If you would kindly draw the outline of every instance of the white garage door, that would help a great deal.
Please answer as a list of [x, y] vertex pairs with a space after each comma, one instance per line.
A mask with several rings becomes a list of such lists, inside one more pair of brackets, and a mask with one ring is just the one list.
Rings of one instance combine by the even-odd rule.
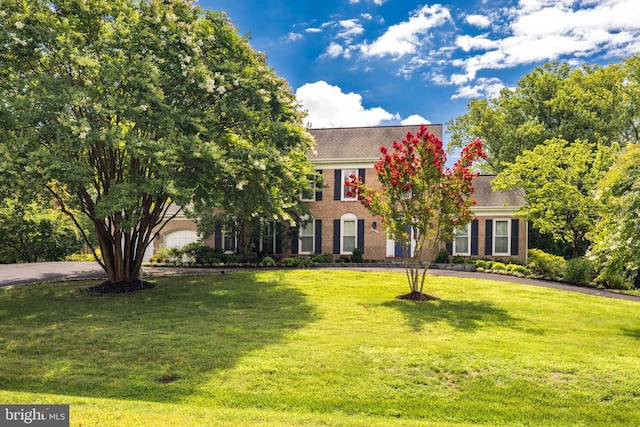
[[181, 248], [189, 243], [196, 242], [198, 239], [197, 233], [195, 231], [187, 230], [180, 230], [167, 233], [164, 237], [164, 243], [165, 247], [172, 247]]

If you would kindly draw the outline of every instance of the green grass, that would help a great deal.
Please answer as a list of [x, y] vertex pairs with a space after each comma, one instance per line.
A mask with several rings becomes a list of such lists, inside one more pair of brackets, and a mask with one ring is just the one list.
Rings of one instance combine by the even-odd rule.
[[491, 281], [429, 276], [427, 290], [441, 301], [413, 302], [393, 298], [408, 289], [403, 273], [306, 270], [239, 272], [220, 275], [159, 278], [155, 289], [124, 295], [98, 296], [78, 291], [96, 282], [73, 282], [0, 288], [0, 403], [70, 403], [72, 426], [188, 426], [233, 425], [300, 426], [531, 425], [640, 426], [640, 304], [530, 286]]

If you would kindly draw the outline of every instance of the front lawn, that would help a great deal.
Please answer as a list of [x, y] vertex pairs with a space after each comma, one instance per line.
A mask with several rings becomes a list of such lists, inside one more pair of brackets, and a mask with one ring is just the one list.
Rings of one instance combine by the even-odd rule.
[[72, 426], [328, 425], [332, 426], [499, 425], [640, 425], [640, 303], [609, 299], [512, 283], [430, 276], [426, 291], [443, 299], [429, 302], [400, 301], [393, 297], [409, 290], [403, 273], [314, 270], [289, 270], [159, 278], [155, 289], [122, 295], [91, 295], [77, 291], [96, 282], [73, 282], [0, 288], [0, 403], [70, 403]]

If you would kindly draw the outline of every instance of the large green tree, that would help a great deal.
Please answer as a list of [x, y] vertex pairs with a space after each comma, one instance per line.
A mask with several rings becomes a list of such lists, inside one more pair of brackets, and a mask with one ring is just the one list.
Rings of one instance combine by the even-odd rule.
[[640, 144], [633, 144], [627, 146], [625, 151], [599, 184], [597, 191], [597, 197], [602, 203], [605, 208], [602, 215], [590, 236], [593, 242], [589, 254], [600, 274], [599, 279], [607, 283], [607, 287], [619, 287], [626, 282], [627, 286], [639, 286], [640, 280]]
[[573, 69], [566, 63], [551, 63], [536, 68], [520, 80], [515, 88], [505, 88], [495, 99], [474, 99], [468, 105], [468, 113], [447, 122], [447, 131], [451, 134], [450, 149], [460, 148], [476, 138], [482, 138], [488, 157], [483, 167], [486, 172], [496, 173], [502, 171], [508, 164], [513, 163], [521, 153], [554, 138], [560, 138], [570, 141], [578, 140], [608, 144], [616, 142], [622, 144], [638, 141], [640, 126], [640, 56], [636, 55], [621, 62], [602, 67], [586, 65]]
[[517, 157], [514, 163], [509, 164], [492, 182], [492, 188], [500, 190], [515, 189], [520, 192], [527, 202], [518, 212], [528, 219], [541, 233], [551, 235], [553, 239], [569, 248], [574, 259], [589, 246], [587, 236], [592, 230], [601, 212], [602, 204], [594, 195], [598, 183], [614, 162], [619, 152], [618, 144], [609, 145], [592, 143], [578, 140], [571, 144], [564, 139], [555, 138], [537, 146], [532, 150], [527, 150]]
[[222, 13], [203, 10], [184, 0], [0, 0], [0, 142], [5, 179], [13, 185], [39, 192], [48, 191], [79, 226], [81, 222], [75, 211], [87, 217], [95, 230], [103, 258], [101, 262], [111, 283], [138, 281], [144, 250], [167, 218], [168, 208], [173, 204], [204, 214], [243, 201], [242, 205], [256, 215], [286, 217], [296, 214], [298, 195], [307, 184], [305, 177], [313, 171], [305, 155], [313, 143], [310, 134], [302, 125], [303, 115], [288, 84], [267, 65], [265, 56], [252, 49], [247, 39], [238, 35], [229, 18]]

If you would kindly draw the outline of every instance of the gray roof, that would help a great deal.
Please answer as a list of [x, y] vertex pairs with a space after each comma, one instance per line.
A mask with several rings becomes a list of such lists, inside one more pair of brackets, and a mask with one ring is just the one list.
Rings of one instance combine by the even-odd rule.
[[519, 207], [524, 205], [525, 201], [521, 194], [516, 190], [504, 191], [492, 191], [491, 182], [495, 177], [495, 175], [481, 175], [473, 180], [474, 188], [474, 192], [473, 197], [476, 201], [476, 206], [481, 207], [491, 206], [492, 207]]
[[[311, 133], [314, 137], [316, 144], [314, 152], [309, 154], [311, 161], [349, 160], [360, 161], [376, 161], [380, 156], [380, 147], [384, 145], [390, 148], [394, 141], [402, 141], [408, 132], [417, 133], [420, 127], [419, 125], [409, 125], [405, 126], [387, 126], [365, 127], [339, 128], [311, 129]], [[428, 130], [442, 140], [442, 124], [428, 124]]]

